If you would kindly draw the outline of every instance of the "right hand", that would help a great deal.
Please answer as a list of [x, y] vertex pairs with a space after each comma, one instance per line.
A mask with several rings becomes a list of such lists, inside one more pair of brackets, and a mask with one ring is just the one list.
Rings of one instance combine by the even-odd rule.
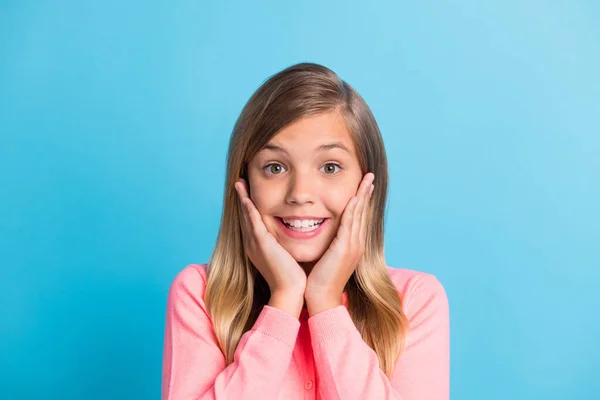
[[244, 248], [246, 254], [268, 283], [271, 293], [297, 292], [303, 295], [306, 287], [307, 277], [305, 272], [292, 256], [285, 250], [267, 229], [258, 210], [248, 195], [247, 183], [241, 178], [234, 185], [242, 204], [242, 225]]

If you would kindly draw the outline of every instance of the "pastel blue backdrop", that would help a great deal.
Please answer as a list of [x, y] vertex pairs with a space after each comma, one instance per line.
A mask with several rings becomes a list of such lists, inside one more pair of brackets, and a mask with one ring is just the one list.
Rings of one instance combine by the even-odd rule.
[[358, 90], [370, 105], [382, 130], [390, 162], [389, 205], [386, 216], [386, 258], [389, 265], [434, 273], [446, 287], [451, 307], [451, 395], [455, 400], [556, 399], [600, 399], [600, 326], [598, 288], [600, 280], [600, 7], [598, 1], [450, 1], [320, 2], [66, 1], [1, 1], [0, 14], [0, 399], [159, 399], [166, 294], [172, 278], [188, 264], [206, 262], [214, 244], [221, 212], [226, 150], [233, 123], [250, 95], [268, 76], [296, 62], [311, 61], [329, 66]]

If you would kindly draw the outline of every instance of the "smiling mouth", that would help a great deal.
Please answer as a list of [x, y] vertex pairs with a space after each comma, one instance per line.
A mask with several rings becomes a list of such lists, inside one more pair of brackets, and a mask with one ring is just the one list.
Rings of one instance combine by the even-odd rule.
[[298, 232], [309, 232], [313, 231], [317, 229], [324, 223], [329, 219], [327, 218], [321, 219], [320, 222], [312, 223], [306, 226], [301, 226], [303, 225], [298, 226], [298, 224], [293, 225], [284, 221], [282, 217], [276, 217], [285, 227], [293, 231]]

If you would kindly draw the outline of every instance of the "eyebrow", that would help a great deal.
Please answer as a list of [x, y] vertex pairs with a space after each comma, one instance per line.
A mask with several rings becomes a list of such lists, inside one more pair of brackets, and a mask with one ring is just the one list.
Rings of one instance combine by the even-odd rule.
[[[352, 152], [343, 143], [339, 142], [334, 142], [336, 143], [325, 144], [318, 146], [315, 151], [320, 152], [326, 151], [334, 149], [340, 149], [350, 154]], [[268, 144], [264, 146], [262, 150], [269, 150], [284, 153], [288, 155], [290, 154], [283, 148], [279, 146], [272, 144]]]

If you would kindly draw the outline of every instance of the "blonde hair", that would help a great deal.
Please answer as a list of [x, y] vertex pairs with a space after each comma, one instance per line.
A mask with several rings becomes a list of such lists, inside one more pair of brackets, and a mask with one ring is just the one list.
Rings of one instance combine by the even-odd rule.
[[283, 128], [303, 116], [332, 111], [340, 112], [354, 141], [363, 175], [370, 171], [375, 174], [375, 188], [371, 200], [365, 254], [346, 286], [348, 312], [363, 339], [377, 354], [380, 367], [390, 379], [397, 359], [402, 351], [409, 322], [402, 310], [402, 300], [389, 275], [384, 257], [384, 211], [386, 202], [388, 178], [387, 159], [382, 138], [375, 118], [364, 100], [357, 92], [330, 69], [315, 63], [301, 63], [289, 67], [267, 79], [251, 97], [243, 109], [234, 127], [229, 145], [223, 209], [219, 231], [214, 251], [208, 263], [205, 301], [219, 345], [228, 365], [233, 362], [235, 350], [242, 335], [252, 328], [263, 306], [269, 302], [270, 292], [266, 282], [244, 252], [241, 227], [241, 206], [233, 185], [242, 177], [248, 180], [247, 165], [266, 143]]

